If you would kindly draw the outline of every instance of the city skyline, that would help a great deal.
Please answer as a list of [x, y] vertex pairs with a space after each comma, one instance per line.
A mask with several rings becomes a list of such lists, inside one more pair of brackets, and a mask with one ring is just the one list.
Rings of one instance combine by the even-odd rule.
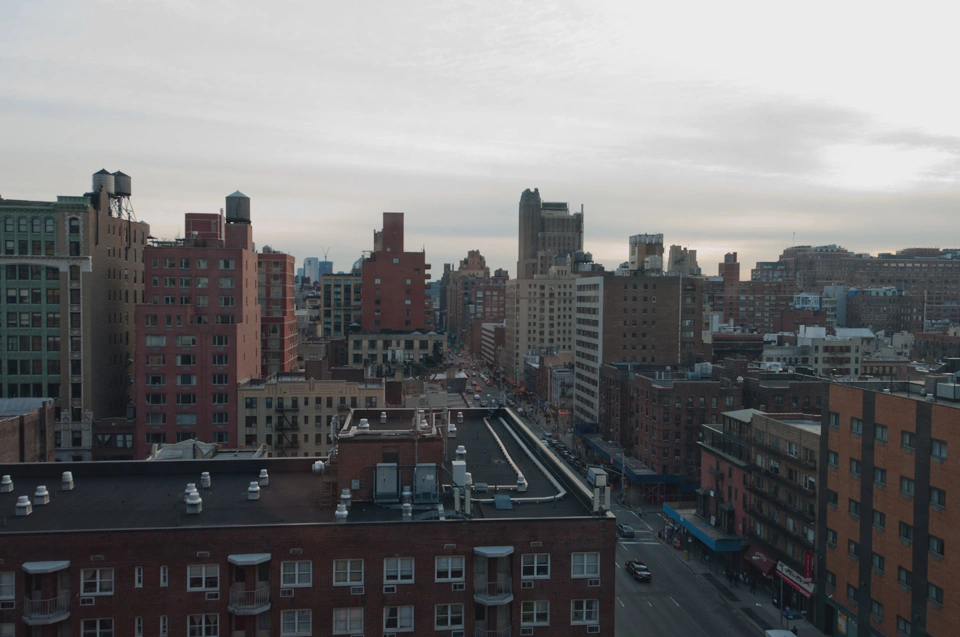
[[9, 35], [1, 44], [0, 124], [6, 130], [0, 195], [40, 201], [87, 191], [89, 174], [102, 166], [134, 176], [137, 216], [151, 223], [156, 236], [174, 236], [184, 212], [216, 212], [224, 195], [238, 188], [253, 198], [255, 218], [271, 220], [257, 242], [291, 252], [299, 262], [329, 245], [338, 270], [347, 270], [367, 245], [382, 211], [406, 211], [411, 247], [425, 247], [431, 263], [456, 262], [471, 249], [480, 249], [492, 266], [515, 270], [516, 208], [522, 190], [538, 187], [546, 200], [585, 206], [585, 248], [610, 269], [626, 259], [626, 238], [637, 233], [665, 233], [665, 243], [693, 247], [706, 274], [712, 274], [725, 252], [736, 251], [746, 268], [795, 244], [839, 243], [854, 251], [880, 252], [920, 245], [945, 247], [933, 235], [954, 211], [960, 132], [954, 120], [957, 98], [944, 82], [950, 22], [934, 4], [901, 14], [832, 5], [828, 22], [814, 3], [799, 15], [761, 4], [701, 5], [692, 23], [689, 8], [563, 3], [549, 7], [489, 7], [481, 4], [389, 6], [374, 12], [343, 6], [288, 13], [245, 2], [198, 8], [167, 1], [131, 6], [64, 2], [7, 7]]

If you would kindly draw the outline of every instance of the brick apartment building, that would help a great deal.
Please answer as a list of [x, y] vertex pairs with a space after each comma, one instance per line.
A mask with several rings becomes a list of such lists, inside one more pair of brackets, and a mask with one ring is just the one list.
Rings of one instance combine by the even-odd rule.
[[150, 225], [132, 220], [130, 211], [131, 178], [124, 174], [101, 171], [93, 176], [93, 192], [80, 196], [60, 196], [53, 202], [0, 199], [0, 279], [5, 293], [0, 298], [0, 371], [0, 398], [52, 398], [59, 401], [55, 406], [60, 445], [55, 453], [60, 460], [90, 460], [92, 444], [91, 425], [93, 419], [124, 415], [130, 402], [126, 361], [136, 355], [135, 327], [132, 322], [134, 306], [143, 299], [143, 253]]
[[[20, 498], [32, 501], [0, 530], [0, 627], [5, 635], [106, 635], [110, 634], [294, 636], [307, 635], [522, 635], [614, 635], [616, 556], [615, 518], [611, 513], [593, 513], [589, 493], [546, 453], [543, 468], [524, 463], [532, 475], [525, 493], [514, 486], [501, 486], [497, 496], [474, 492], [473, 483], [517, 485], [517, 475], [507, 467], [539, 441], [518, 422], [491, 420], [492, 430], [470, 413], [458, 424], [458, 438], [450, 438], [429, 419], [422, 425], [411, 410], [392, 410], [383, 422], [379, 411], [355, 412], [341, 433], [337, 455], [321, 466], [311, 459], [205, 460], [123, 463], [80, 463], [0, 466], [0, 473], [13, 475], [12, 490], [0, 493], [0, 506], [13, 513]], [[34, 496], [40, 484], [60, 491], [48, 504]], [[499, 465], [470, 460], [488, 453], [503, 460]], [[72, 471], [72, 488], [59, 489], [63, 470]], [[458, 445], [466, 445], [466, 462], [457, 455]], [[188, 482], [198, 490], [184, 494]]]
[[350, 273], [326, 274], [321, 276], [320, 283], [322, 291], [321, 298], [322, 336], [340, 338], [345, 337], [348, 333], [351, 325], [355, 323], [359, 324], [361, 319], [361, 277], [358, 270]]
[[574, 416], [577, 422], [598, 422], [601, 367], [607, 363], [636, 363], [657, 365], [690, 366], [702, 360], [703, 347], [702, 328], [702, 280], [682, 277], [647, 275], [640, 271], [629, 271], [624, 274], [607, 274], [576, 279], [576, 332], [574, 341], [575, 375]]
[[920, 295], [904, 295], [894, 288], [851, 290], [846, 297], [846, 326], [853, 328], [870, 328], [873, 332], [884, 331], [889, 334], [901, 331], [920, 332], [924, 330], [924, 297]]
[[0, 463], [21, 463], [50, 462], [54, 461], [55, 437], [54, 432], [56, 423], [54, 401], [46, 398], [16, 398], [14, 399], [0, 399]]
[[294, 285], [295, 260], [293, 256], [272, 250], [266, 245], [258, 255], [258, 298], [261, 314], [261, 376], [266, 377], [273, 374], [292, 371], [297, 361], [297, 329], [295, 312]]
[[794, 297], [797, 291], [796, 286], [788, 280], [775, 281], [761, 280], [740, 281], [740, 265], [737, 259], [737, 252], [725, 254], [724, 262], [719, 264], [719, 276], [707, 278], [704, 282], [704, 303], [707, 310], [718, 314], [723, 322], [745, 330], [751, 330], [763, 333], [775, 333], [793, 326], [783, 324], [783, 314], [793, 309]]
[[254, 251], [249, 199], [237, 192], [227, 198], [226, 219], [217, 214], [185, 214], [186, 237], [175, 241], [154, 241], [145, 249], [146, 287], [144, 302], [136, 307], [138, 356], [135, 362], [137, 436], [135, 442], [136, 457], [142, 458], [151, 444], [197, 438], [206, 442], [233, 444], [238, 421], [237, 383], [261, 375], [261, 320], [258, 299], [258, 257]]
[[503, 320], [502, 322], [486, 322], [481, 324], [481, 355], [485, 364], [492, 369], [497, 369], [500, 365], [500, 355], [503, 349], [505, 342], [505, 334], [506, 324]]
[[408, 331], [429, 329], [426, 292], [429, 276], [427, 272], [431, 266], [425, 262], [425, 252], [404, 252], [404, 213], [383, 212], [383, 230], [374, 232], [374, 249], [362, 263], [361, 278], [362, 276], [361, 323], [363, 333], [378, 332], [385, 330]]
[[827, 421], [821, 441], [820, 489], [816, 580], [821, 627], [837, 634], [842, 624], [849, 635], [956, 635], [960, 608], [960, 597], [949, 584], [956, 575], [953, 565], [954, 552], [960, 543], [960, 522], [954, 497], [960, 471], [955, 447], [960, 447], [957, 425], [960, 420], [958, 396], [951, 376], [930, 375], [922, 382], [865, 381], [830, 385]]

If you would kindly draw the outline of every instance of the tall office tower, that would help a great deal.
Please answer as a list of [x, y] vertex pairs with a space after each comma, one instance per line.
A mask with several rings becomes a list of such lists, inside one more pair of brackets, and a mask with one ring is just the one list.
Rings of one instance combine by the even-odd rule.
[[542, 202], [537, 188], [531, 191], [527, 188], [522, 195], [519, 206], [519, 251], [517, 271], [517, 279], [532, 279], [536, 274], [546, 275], [554, 262], [554, 257], [572, 254], [583, 249], [583, 212], [571, 214], [566, 202]]
[[312, 284], [318, 281], [320, 277], [320, 260], [316, 257], [308, 257], [303, 260], [303, 277], [310, 279], [310, 283]]
[[59, 196], [53, 202], [0, 199], [0, 235], [4, 247], [0, 260], [4, 293], [0, 300], [2, 346], [0, 350], [0, 398], [59, 398], [55, 436], [58, 442], [57, 460], [90, 460], [92, 443], [91, 420], [125, 414], [129, 400], [127, 360], [136, 355], [132, 312], [143, 291], [143, 251], [150, 226], [134, 220], [130, 206], [131, 182], [129, 175], [102, 170], [93, 176], [93, 192], [80, 196]]
[[282, 372], [290, 372], [295, 368], [297, 356], [297, 328], [295, 310], [293, 270], [296, 262], [292, 255], [273, 250], [268, 246], [264, 246], [262, 252], [258, 254], [258, 293], [261, 315], [261, 373], [263, 377]]
[[333, 261], [324, 260], [317, 263], [317, 270], [318, 278], [326, 274], [333, 274]]
[[169, 241], [154, 240], [145, 250], [146, 282], [143, 303], [136, 307], [137, 349], [135, 382], [137, 387], [135, 453], [142, 458], [151, 444], [193, 439], [234, 445], [237, 432], [237, 385], [242, 380], [261, 377], [261, 321], [257, 282], [258, 258], [254, 251], [249, 198], [238, 191], [226, 198], [226, 219], [217, 214], [185, 214], [186, 238]]
[[425, 252], [404, 252], [404, 213], [383, 212], [383, 230], [374, 232], [374, 249], [368, 258], [363, 261], [361, 275], [362, 280], [361, 323], [363, 332], [378, 332], [386, 330], [410, 331], [427, 329], [426, 286], [430, 265], [425, 262]]

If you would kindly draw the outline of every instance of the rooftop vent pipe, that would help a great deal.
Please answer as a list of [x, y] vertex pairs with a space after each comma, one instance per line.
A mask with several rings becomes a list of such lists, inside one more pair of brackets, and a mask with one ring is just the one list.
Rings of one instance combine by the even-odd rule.
[[194, 490], [187, 498], [186, 503], [186, 513], [195, 515], [200, 513], [202, 510], [202, 499], [198, 491]]
[[517, 488], [518, 492], [526, 492], [527, 488], [527, 482], [522, 474], [518, 474], [517, 479]]
[[259, 476], [259, 486], [269, 486], [269, 477], [267, 469], [261, 469]]
[[73, 475], [71, 471], [66, 471], [62, 473], [61, 490], [64, 491], [68, 491], [73, 490], [75, 485]]
[[322, 461], [315, 461], [312, 466], [312, 470], [314, 474], [321, 475], [323, 472], [326, 464]]
[[11, 475], [3, 475], [0, 481], [0, 493], [12, 492], [14, 488], [14, 484]]
[[337, 509], [335, 515], [336, 523], [341, 524], [346, 523], [348, 515], [347, 507], [342, 503], [337, 505]]
[[351, 492], [349, 488], [344, 488], [341, 492], [341, 504], [345, 506], [348, 510], [351, 506], [352, 496]]
[[196, 485], [195, 483], [188, 483], [184, 492], [184, 501], [187, 501], [191, 493], [197, 492]]
[[452, 423], [450, 423], [447, 428], [448, 432], [448, 438], [456, 438], [457, 436], [457, 429], [456, 424]]
[[383, 410], [380, 415], [380, 422], [383, 423], [387, 423], [387, 413]]
[[455, 459], [465, 461], [467, 452], [464, 445], [458, 445], [455, 454]]
[[252, 481], [249, 485], [247, 493], [247, 500], [258, 500], [260, 496], [260, 488], [258, 482]]
[[408, 522], [412, 521], [413, 508], [411, 503], [406, 502], [402, 504], [402, 518], [404, 522]]
[[29, 496], [23, 495], [25, 496], [19, 496], [18, 501], [16, 505], [16, 516], [26, 516], [32, 514], [32, 505], [29, 499]]
[[359, 430], [364, 431], [368, 431], [370, 427], [368, 419], [364, 418], [361, 418], [358, 427]]
[[207, 489], [211, 488], [212, 480], [211, 482], [211, 477], [209, 472], [201, 472], [201, 489]]
[[48, 504], [50, 500], [50, 494], [45, 485], [39, 485], [36, 490], [34, 497], [34, 503], [39, 506]]

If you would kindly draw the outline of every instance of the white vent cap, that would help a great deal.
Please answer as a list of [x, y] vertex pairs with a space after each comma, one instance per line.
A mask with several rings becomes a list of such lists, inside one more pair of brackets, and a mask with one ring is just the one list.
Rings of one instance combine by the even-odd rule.
[[247, 496], [248, 500], [258, 500], [260, 496], [260, 488], [258, 482], [253, 481], [249, 484]]
[[259, 476], [259, 486], [267, 486], [269, 483], [269, 477], [267, 469], [261, 469]]
[[209, 472], [201, 472], [201, 488], [210, 488], [212, 483], [211, 476]]
[[318, 475], [323, 473], [326, 464], [322, 461], [317, 461], [313, 463], [312, 468], [313, 473]]
[[24, 516], [32, 514], [32, 505], [28, 496], [24, 495], [25, 496], [19, 496], [18, 501], [16, 505], [16, 516]]
[[337, 509], [335, 513], [335, 518], [337, 523], [345, 523], [347, 519], [348, 515], [347, 507], [342, 503], [337, 505]]
[[14, 484], [11, 475], [3, 475], [0, 481], [0, 492], [10, 492], [14, 490]]
[[65, 471], [62, 475], [61, 489], [64, 491], [72, 490], [74, 487], [74, 480], [73, 475], [71, 471]]
[[386, 423], [387, 421], [387, 412], [383, 411], [382, 411], [380, 415], [380, 419], [381, 423]]
[[197, 492], [196, 483], [188, 483], [184, 492], [184, 501], [186, 502], [192, 492]]
[[365, 418], [361, 418], [358, 427], [358, 429], [363, 430], [368, 430], [370, 426], [369, 425], [369, 421]]

